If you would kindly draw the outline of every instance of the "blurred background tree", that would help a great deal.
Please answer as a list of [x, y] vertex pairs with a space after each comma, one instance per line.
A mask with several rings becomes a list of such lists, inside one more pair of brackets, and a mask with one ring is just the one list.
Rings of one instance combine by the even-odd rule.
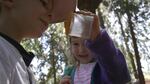
[[[145, 80], [150, 79], [149, 74], [150, 76], [150, 72], [148, 71], [150, 68], [149, 63], [150, 65], [150, 1], [148, 0], [96, 0], [78, 0], [78, 8], [82, 10], [86, 10], [90, 11], [99, 15], [101, 28], [105, 28], [113, 39], [117, 47], [121, 49], [121, 50], [124, 54], [132, 77], [132, 81], [139, 81], [140, 83], [141, 84], [145, 84]], [[32, 63], [31, 67], [35, 73], [34, 73], [39, 84], [58, 84], [59, 81], [62, 75], [64, 67], [73, 62], [71, 61], [70, 63], [66, 57], [70, 55], [69, 50], [69, 42], [65, 34], [64, 29], [63, 23], [56, 24], [50, 25], [49, 26], [48, 30], [44, 33], [42, 37], [38, 39], [24, 39], [24, 41], [22, 41], [22, 45], [29, 51], [33, 52], [36, 56]]]

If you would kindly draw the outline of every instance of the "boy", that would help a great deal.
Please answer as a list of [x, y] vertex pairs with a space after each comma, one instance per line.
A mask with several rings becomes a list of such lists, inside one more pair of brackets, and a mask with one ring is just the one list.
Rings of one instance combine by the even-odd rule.
[[51, 23], [61, 22], [61, 21], [65, 20], [66, 16], [67, 14], [67, 16], [74, 11], [76, 1], [74, 0], [0, 0], [0, 9], [1, 7], [0, 14], [0, 62], [0, 84], [35, 84], [31, 71], [29, 70], [29, 66], [31, 61], [34, 56], [30, 53], [27, 52], [19, 43], [22, 39], [27, 37], [30, 38], [37, 37], [41, 36], [44, 31], [48, 28], [48, 24]]

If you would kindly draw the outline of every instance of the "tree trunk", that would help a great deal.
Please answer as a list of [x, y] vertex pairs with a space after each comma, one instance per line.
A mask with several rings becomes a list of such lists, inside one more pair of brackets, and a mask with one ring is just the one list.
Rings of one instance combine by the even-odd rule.
[[119, 22], [119, 23], [121, 27], [120, 26], [122, 34], [122, 35], [124, 39], [127, 50], [127, 53], [130, 59], [131, 65], [133, 69], [135, 79], [138, 79], [138, 73], [137, 72], [135, 63], [133, 54], [131, 53], [128, 45], [127, 42], [128, 39], [126, 38], [125, 33], [123, 29], [123, 26], [119, 15], [118, 12], [115, 12], [117, 15]]
[[[52, 56], [51, 54], [52, 58], [52, 65], [53, 71], [54, 83], [55, 84], [57, 83], [56, 78], [56, 65], [55, 67], [56, 63], [55, 56], [54, 45], [52, 45]], [[53, 38], [53, 37], [52, 36], [52, 38]], [[52, 42], [52, 44], [53, 44], [53, 43]]]
[[126, 0], [126, 9], [128, 20], [128, 25], [129, 23], [130, 32], [132, 37], [133, 45], [135, 54], [136, 58], [135, 56], [136, 59], [137, 67], [139, 80], [140, 84], [145, 84], [145, 81], [144, 76], [142, 71], [141, 66], [140, 58], [138, 49], [137, 42], [136, 43], [137, 39], [135, 37], [134, 29], [133, 24], [131, 20], [131, 15], [128, 8], [129, 8], [128, 0]]
[[105, 28], [104, 23], [104, 22], [101, 11], [100, 12], [100, 8], [98, 8], [98, 14], [100, 22], [100, 26], [101, 28]]

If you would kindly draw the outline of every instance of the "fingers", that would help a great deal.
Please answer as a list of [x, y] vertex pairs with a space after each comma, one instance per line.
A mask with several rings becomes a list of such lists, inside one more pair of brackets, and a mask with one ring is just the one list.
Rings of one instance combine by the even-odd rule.
[[70, 27], [72, 19], [74, 14], [72, 14], [69, 16], [68, 17], [64, 22], [65, 32], [67, 36], [70, 32]]
[[63, 79], [71, 79], [71, 77], [69, 76], [64, 76]]
[[61, 79], [60, 84], [71, 84], [71, 77], [69, 76], [65, 76]]

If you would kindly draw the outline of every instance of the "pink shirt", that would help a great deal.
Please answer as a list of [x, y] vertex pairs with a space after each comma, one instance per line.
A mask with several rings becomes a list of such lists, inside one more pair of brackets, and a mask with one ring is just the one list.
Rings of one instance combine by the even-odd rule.
[[94, 62], [92, 63], [84, 64], [80, 64], [79, 68], [78, 66], [75, 72], [74, 83], [75, 84], [90, 84], [91, 80], [91, 75], [94, 67], [96, 63]]

